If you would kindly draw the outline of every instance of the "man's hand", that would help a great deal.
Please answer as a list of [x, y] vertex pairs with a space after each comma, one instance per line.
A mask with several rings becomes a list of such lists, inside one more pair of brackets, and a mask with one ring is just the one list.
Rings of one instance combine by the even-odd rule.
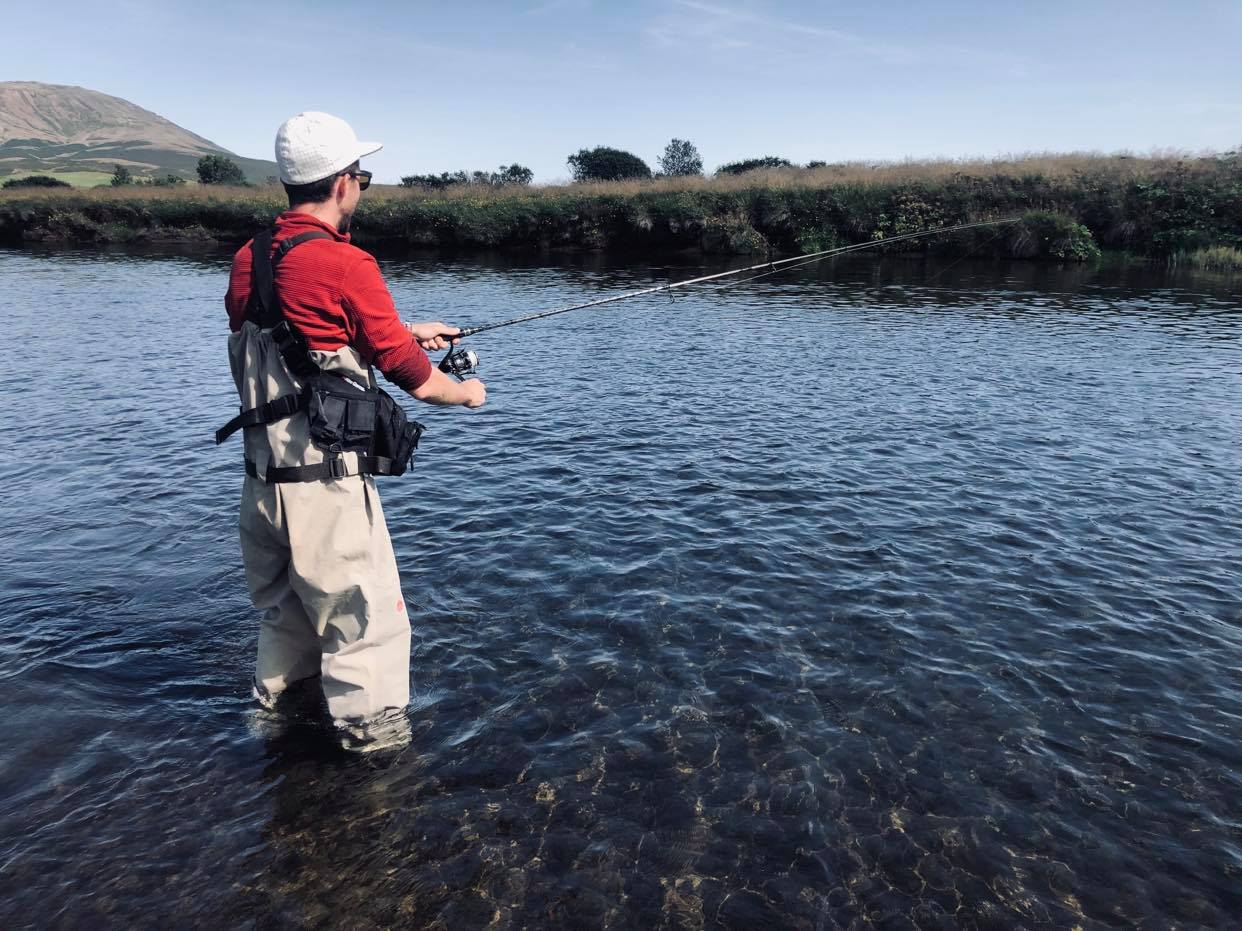
[[[450, 338], [461, 332], [460, 328], [438, 321], [417, 323], [405, 323], [406, 328], [425, 351], [432, 351], [446, 349], [450, 345]], [[459, 339], [451, 339], [452, 344], [459, 343]]]
[[469, 379], [459, 382], [444, 373], [437, 368], [433, 368], [427, 380], [418, 387], [408, 393], [417, 400], [436, 405], [461, 405], [471, 408], [481, 407], [486, 401], [486, 390], [483, 382], [477, 379]]
[[486, 400], [486, 390], [483, 382], [477, 379], [468, 379], [460, 384], [467, 393], [468, 398], [465, 402], [465, 406], [472, 409], [482, 407]]

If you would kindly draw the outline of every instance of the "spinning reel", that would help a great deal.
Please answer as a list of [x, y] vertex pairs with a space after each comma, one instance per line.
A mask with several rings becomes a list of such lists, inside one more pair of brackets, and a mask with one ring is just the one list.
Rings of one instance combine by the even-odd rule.
[[464, 381], [467, 377], [477, 374], [479, 363], [479, 356], [473, 350], [450, 346], [449, 350], [441, 360], [438, 365], [439, 370]]

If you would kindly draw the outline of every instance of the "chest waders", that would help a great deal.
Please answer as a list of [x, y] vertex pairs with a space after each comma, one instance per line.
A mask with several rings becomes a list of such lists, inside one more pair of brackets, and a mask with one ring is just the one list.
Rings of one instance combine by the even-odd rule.
[[[313, 358], [303, 337], [283, 315], [274, 286], [274, 267], [294, 248], [305, 241], [331, 238], [327, 233], [312, 231], [283, 240], [277, 245], [275, 257], [271, 256], [272, 231], [266, 231], [253, 238], [251, 291], [246, 308], [246, 320], [270, 334], [291, 377], [302, 389], [241, 412], [214, 434], [217, 446], [239, 429], [266, 425], [305, 413], [312, 443], [327, 456], [321, 464], [267, 468], [263, 477], [267, 483], [306, 482], [357, 475], [404, 475], [425, 427], [409, 418], [401, 406], [383, 389], [363, 387], [345, 373], [322, 370]], [[260, 477], [255, 463], [246, 458], [247, 475]], [[345, 452], [358, 453], [355, 468], [341, 456]]]

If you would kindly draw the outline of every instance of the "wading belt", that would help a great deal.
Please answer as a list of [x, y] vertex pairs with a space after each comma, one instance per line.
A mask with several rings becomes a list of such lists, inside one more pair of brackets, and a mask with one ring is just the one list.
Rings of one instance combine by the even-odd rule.
[[333, 458], [319, 464], [294, 467], [268, 467], [264, 476], [260, 476], [256, 464], [247, 458], [245, 462], [246, 473], [253, 478], [261, 478], [267, 483], [305, 482], [331, 478], [340, 478], [358, 475], [392, 475], [392, 460], [382, 457], [358, 456], [358, 467], [350, 467], [343, 458]]
[[[357, 475], [400, 475], [405, 473], [424, 427], [408, 418], [401, 406], [381, 389], [363, 387], [343, 372], [323, 371], [315, 363], [301, 334], [284, 318], [275, 290], [273, 265], [300, 243], [331, 236], [315, 230], [282, 240], [271, 255], [272, 231], [257, 234], [252, 243], [252, 286], [245, 319], [270, 332], [287, 369], [306, 386], [296, 394], [285, 395], [251, 409], [242, 411], [214, 434], [217, 445], [241, 428], [270, 424], [306, 410], [312, 443], [331, 457], [319, 464], [285, 467], [268, 467], [260, 477], [256, 464], [246, 458], [246, 474], [269, 483], [306, 482]], [[357, 453], [357, 463], [348, 463], [340, 454], [347, 451]]]

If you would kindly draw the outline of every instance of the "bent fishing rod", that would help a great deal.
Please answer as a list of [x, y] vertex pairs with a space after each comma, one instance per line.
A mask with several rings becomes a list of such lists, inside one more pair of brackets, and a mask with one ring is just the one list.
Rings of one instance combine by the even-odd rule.
[[[927, 236], [1020, 222], [1021, 217], [969, 222], [935, 229], [903, 234], [757, 264], [747, 267], [712, 274], [537, 312], [494, 323], [462, 328], [458, 334], [441, 334], [443, 339], [458, 340], [484, 332], [582, 309], [592, 308], [624, 300], [659, 293], [762, 270], [747, 281], [786, 270], [812, 264], [830, 257], [892, 243], [905, 241]], [[480, 359], [476, 352], [451, 346], [439, 365], [440, 370], [462, 379], [477, 372]]]

